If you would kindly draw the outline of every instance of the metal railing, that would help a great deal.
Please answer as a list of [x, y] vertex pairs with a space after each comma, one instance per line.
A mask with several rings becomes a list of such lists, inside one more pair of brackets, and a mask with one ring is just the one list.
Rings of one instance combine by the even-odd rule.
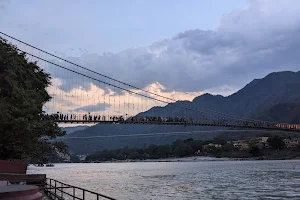
[[53, 200], [103, 200], [115, 200], [117, 199], [111, 197], [88, 190], [78, 187], [67, 184], [53, 179], [47, 178], [46, 177], [44, 188], [44, 192], [46, 196]]

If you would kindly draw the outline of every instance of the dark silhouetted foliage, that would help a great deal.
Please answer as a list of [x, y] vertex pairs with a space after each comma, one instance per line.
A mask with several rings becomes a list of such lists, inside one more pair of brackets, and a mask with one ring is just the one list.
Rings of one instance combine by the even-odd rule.
[[146, 159], [156, 159], [160, 158], [181, 157], [190, 156], [195, 153], [193, 146], [198, 146], [195, 149], [202, 149], [202, 141], [198, 140], [188, 139], [183, 141], [181, 140], [177, 140], [172, 143], [172, 145], [151, 145], [147, 147], [139, 148], [131, 148], [125, 147], [121, 149], [109, 150], [105, 150], [97, 152], [87, 156], [86, 161], [110, 161], [115, 159], [118, 160], [123, 160], [130, 159], [134, 160], [139, 159], [141, 160]]
[[254, 146], [250, 147], [249, 153], [254, 157], [260, 156], [261, 154], [260, 150], [257, 146]]
[[54, 151], [65, 151], [66, 147], [62, 142], [52, 143], [49, 140], [63, 135], [63, 133], [56, 123], [46, 118], [42, 110], [43, 105], [51, 98], [46, 91], [46, 87], [50, 85], [50, 76], [46, 73], [33, 62], [29, 62], [24, 53], [19, 52], [16, 47], [8, 43], [7, 41], [0, 38], [0, 108], [1, 112], [0, 117], [0, 159], [17, 159], [35, 162], [44, 162], [47, 155]]
[[268, 137], [270, 138], [266, 141], [270, 144], [270, 146], [275, 149], [280, 149], [284, 148], [285, 144], [282, 137], [275, 135], [276, 136]]

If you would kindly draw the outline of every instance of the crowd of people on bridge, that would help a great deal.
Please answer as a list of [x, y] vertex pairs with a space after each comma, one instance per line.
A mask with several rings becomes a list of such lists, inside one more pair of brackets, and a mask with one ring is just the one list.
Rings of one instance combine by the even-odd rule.
[[269, 122], [257, 121], [250, 121], [235, 119], [204, 119], [206, 118], [195, 119], [183, 117], [170, 117], [148, 116], [137, 115], [135, 116], [128, 116], [126, 113], [125, 117], [123, 116], [115, 116], [97, 115], [89, 113], [84, 115], [74, 114], [65, 114], [57, 112], [56, 114], [46, 115], [46, 117], [58, 122], [83, 122], [83, 123], [87, 122], [98, 123], [102, 122], [131, 123], [158, 123], [156, 124], [163, 123], [173, 123], [194, 124], [198, 124], [212, 126], [217, 126], [246, 127], [270, 128], [275, 127], [285, 129], [300, 129], [300, 125], [298, 126], [294, 126], [287, 124], [278, 124]]
[[47, 113], [46, 117], [59, 122], [63, 122], [82, 121], [92, 122], [111, 121], [118, 122], [118, 121], [139, 122], [186, 122], [193, 123], [193, 121], [194, 120], [181, 117], [167, 117], [163, 118], [163, 117], [142, 116], [138, 116], [128, 117], [126, 113], [126, 117], [120, 116], [116, 116], [94, 115], [90, 113], [82, 115], [70, 114], [64, 114], [57, 112], [59, 113], [48, 115]]
[[90, 113], [82, 115], [77, 114], [63, 114], [58, 112], [55, 114], [47, 115], [45, 116], [53, 120], [58, 121], [64, 122], [81, 121], [95, 122], [102, 121], [124, 121], [124, 118], [121, 116], [113, 116], [107, 117], [103, 115], [93, 115]]
[[97, 123], [98, 122], [108, 121], [117, 122], [145, 122], [168, 123], [187, 123], [191, 124], [198, 123], [213, 125], [218, 126], [234, 125], [235, 124], [239, 126], [247, 126], [262, 127], [267, 126], [265, 127], [269, 127], [273, 124], [271, 124], [260, 122], [252, 122], [232, 120], [220, 119], [196, 119], [181, 117], [170, 117], [148, 116], [128, 116], [126, 113], [126, 116], [115, 116], [97, 115], [89, 113], [84, 115], [74, 114], [64, 114], [59, 112], [51, 115], [46, 115], [51, 119], [60, 122], [73, 122], [71, 121], [93, 122]]

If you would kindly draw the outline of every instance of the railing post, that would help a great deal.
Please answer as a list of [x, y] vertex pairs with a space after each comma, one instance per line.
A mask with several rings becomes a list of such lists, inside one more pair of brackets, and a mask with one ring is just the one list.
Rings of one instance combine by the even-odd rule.
[[[54, 185], [54, 191], [56, 197], [57, 195], [56, 190], [57, 184], [56, 183], [56, 179]], [[50, 178], [50, 180], [51, 180], [51, 179]], [[52, 188], [52, 185], [51, 186]]]
[[61, 192], [60, 190], [61, 194], [61, 198], [63, 199], [63, 184], [61, 182]]
[[[84, 188], [75, 187], [71, 185], [63, 183], [54, 179], [49, 179], [51, 178], [47, 179], [44, 180], [46, 180], [45, 183], [47, 186], [49, 185], [50, 187], [45, 187], [45, 194], [50, 198], [54, 200], [63, 200], [64, 198], [63, 196], [68, 199], [71, 199], [76, 200], [74, 199], [82, 200], [89, 199], [90, 195], [93, 195], [93, 198], [99, 200], [103, 198], [108, 199], [114, 200], [114, 198], [109, 197], [95, 192], [83, 189]], [[77, 198], [76, 194], [76, 190], [79, 190], [79, 192], [77, 192], [79, 196]], [[82, 197], [80, 197], [80, 189], [82, 192]], [[85, 193], [88, 193], [87, 198], [86, 197]], [[62, 193], [58, 195], [58, 191]], [[65, 189], [66, 189], [66, 191], [62, 191]], [[53, 186], [52, 184], [53, 182]]]
[[[45, 178], [44, 181], [44, 188], [47, 188], [48, 186], [47, 180], [49, 179]], [[44, 191], [47, 195], [48, 193], [48, 189], [44, 189]]]
[[[50, 189], [52, 187], [52, 179], [50, 179], [50, 183], [48, 184], [50, 184]], [[50, 190], [50, 192], [52, 192], [51, 189]]]
[[75, 200], [75, 188], [73, 186], [73, 200]]
[[47, 179], [46, 178], [42, 180], [43, 187], [46, 187], [46, 181]]

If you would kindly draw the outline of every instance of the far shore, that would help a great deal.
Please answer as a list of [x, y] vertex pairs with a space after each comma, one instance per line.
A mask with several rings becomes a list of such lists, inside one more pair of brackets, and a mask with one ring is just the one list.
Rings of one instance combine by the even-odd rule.
[[257, 160], [255, 161], [264, 160], [299, 160], [300, 158], [300, 157], [294, 158], [287, 158], [273, 159], [265, 157], [259, 157], [239, 158], [227, 158], [225, 157], [221, 158], [205, 156], [190, 156], [192, 157], [173, 158], [156, 159], [136, 160], [122, 160], [104, 161], [100, 161], [90, 162], [93, 163], [122, 163], [141, 162], [198, 162], [217, 161], [252, 161]]
[[[205, 156], [190, 156], [192, 157], [174, 158], [156, 159], [136, 160], [121, 160], [105, 161], [85, 162], [78, 162], [81, 163], [127, 163], [147, 162], [202, 162], [221, 161], [260, 161], [283, 160], [300, 160], [300, 157], [294, 158], [287, 158], [275, 159], [258, 157], [244, 158], [220, 158]], [[53, 163], [56, 164], [77, 164], [75, 163], [70, 163], [67, 162], [63, 163]], [[30, 164], [30, 166], [33, 166], [33, 164]]]

